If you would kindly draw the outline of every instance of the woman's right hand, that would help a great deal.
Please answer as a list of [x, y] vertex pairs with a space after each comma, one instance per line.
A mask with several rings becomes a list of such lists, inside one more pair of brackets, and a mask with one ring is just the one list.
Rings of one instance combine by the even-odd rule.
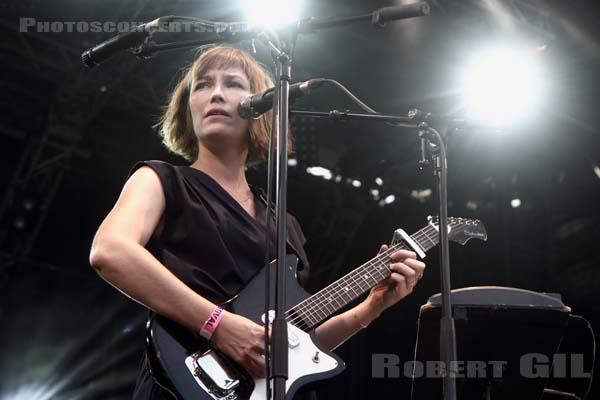
[[264, 341], [264, 327], [255, 323], [248, 319], [239, 315], [228, 312], [225, 312], [220, 322], [211, 339], [211, 344], [217, 349], [228, 355], [230, 357], [247, 371], [255, 378], [263, 378], [265, 374]]

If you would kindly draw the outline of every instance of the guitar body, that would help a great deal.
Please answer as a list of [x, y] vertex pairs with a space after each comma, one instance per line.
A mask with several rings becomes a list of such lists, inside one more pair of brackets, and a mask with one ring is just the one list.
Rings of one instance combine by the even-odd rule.
[[[412, 249], [423, 257], [425, 252], [438, 244], [438, 226], [436, 220], [429, 218], [429, 224], [408, 238], [402, 230], [395, 231], [404, 239], [391, 245], [388, 249], [313, 295], [306, 293], [299, 285], [296, 278], [297, 257], [288, 255], [285, 260], [286, 302], [285, 306], [288, 325], [288, 378], [286, 384], [286, 398], [291, 398], [300, 387], [308, 383], [328, 378], [340, 373], [344, 367], [343, 361], [333, 354], [320, 347], [315, 338], [313, 328], [390, 276], [391, 254], [400, 249]], [[149, 321], [147, 331], [147, 353], [151, 373], [156, 382], [171, 393], [176, 398], [184, 400], [270, 400], [265, 391], [265, 379], [254, 380], [249, 374], [225, 355], [211, 348], [207, 342], [185, 328], [159, 315]], [[271, 282], [275, 280], [275, 267], [273, 262], [254, 277], [239, 294], [221, 306], [259, 324], [263, 324], [266, 273], [271, 273]], [[463, 245], [472, 238], [487, 239], [487, 234], [481, 221], [450, 217], [448, 221], [448, 238]], [[276, 298], [271, 292], [271, 299]]]
[[[225, 355], [209, 347], [207, 342], [183, 327], [161, 316], [156, 316], [149, 321], [147, 329], [147, 351], [151, 374], [157, 383], [171, 393], [176, 398], [185, 400], [192, 399], [204, 400], [239, 399], [266, 400], [265, 379], [254, 379]], [[345, 364], [337, 356], [320, 347], [315, 338], [314, 331], [305, 332], [294, 324], [288, 323], [288, 364], [287, 397], [291, 398], [297, 390], [305, 384], [335, 376], [343, 370]], [[263, 268], [238, 295], [222, 306], [230, 311], [243, 316], [259, 324], [263, 325], [262, 316], [264, 312], [265, 276], [267, 269]], [[200, 377], [201, 373], [193, 364], [194, 355], [200, 356], [209, 351], [217, 357], [220, 363], [227, 366], [229, 375], [240, 381], [235, 390], [227, 393], [211, 390]], [[285, 260], [286, 302], [285, 308], [288, 309], [311, 296], [299, 286], [296, 277], [297, 257], [288, 255]], [[275, 278], [275, 268], [272, 263], [269, 269], [271, 273], [271, 283]]]

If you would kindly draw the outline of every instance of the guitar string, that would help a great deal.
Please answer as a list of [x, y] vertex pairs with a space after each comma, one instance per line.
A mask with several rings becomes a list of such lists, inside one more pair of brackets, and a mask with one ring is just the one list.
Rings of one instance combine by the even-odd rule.
[[[311, 327], [315, 325], [355, 299], [380, 282], [386, 279], [389, 275], [384, 275], [379, 268], [377, 272], [382, 275], [383, 279], [378, 280], [372, 276], [372, 272], [367, 269], [373, 268], [375, 263], [379, 263], [385, 266], [391, 274], [388, 266], [383, 262], [382, 258], [389, 259], [389, 256], [402, 247], [406, 247], [402, 241], [387, 250], [331, 284], [317, 293], [292, 308], [286, 312], [286, 320], [291, 323], [297, 323], [302, 321], [306, 324], [310, 323]], [[422, 239], [427, 239], [434, 247], [437, 243], [429, 236], [427, 231], [439, 232], [433, 225], [428, 225], [415, 233], [411, 238], [416, 241], [424, 249], [427, 247], [422, 244]], [[341, 286], [342, 281], [345, 284], [350, 283], [350, 287], [356, 296], [353, 297], [347, 293], [347, 289], [348, 285]], [[456, 230], [468, 224], [464, 224], [460, 219], [452, 228]], [[338, 303], [338, 307], [331, 310], [326, 306], [332, 303], [331, 299]], [[369, 282], [363, 278], [365, 275], [374, 280], [374, 284]], [[350, 300], [344, 299], [342, 293], [346, 293]], [[367, 283], [367, 289], [362, 288], [362, 282]], [[358, 286], [360, 293], [357, 293], [353, 284]], [[339, 306], [340, 302], [337, 298], [341, 299], [343, 306]], [[340, 293], [340, 288], [346, 289]], [[451, 223], [457, 222], [451, 219]], [[353, 282], [345, 282], [349, 280]]]
[[[343, 301], [345, 305], [356, 298], [389, 276], [382, 273], [380, 268], [376, 270], [384, 279], [378, 280], [374, 277], [372, 269], [378, 263], [388, 267], [382, 260], [382, 257], [389, 261], [389, 255], [396, 251], [398, 247], [406, 247], [402, 241], [377, 257], [369, 261], [339, 280], [330, 285], [302, 303], [293, 308], [290, 312], [302, 313], [307, 319], [311, 319], [309, 322], [314, 325], [338, 309], [329, 310], [328, 304], [331, 304], [331, 299], [333, 299], [339, 304], [338, 297]], [[353, 298], [347, 294], [350, 300], [345, 300], [339, 293], [340, 283], [348, 283], [349, 278], [358, 286], [361, 293], [357, 294], [352, 285], [350, 285], [356, 296]], [[413, 235], [413, 238], [420, 242], [424, 237], [431, 241], [425, 231], [434, 228], [430, 225]], [[296, 322], [303, 317], [299, 315], [292, 321]], [[367, 284], [367, 289], [363, 288], [363, 282]], [[371, 278], [373, 282], [368, 281], [365, 276]], [[313, 317], [316, 313], [318, 318]], [[324, 299], [328, 300], [327, 304]], [[423, 247], [422, 243], [418, 243]]]
[[[338, 297], [345, 305], [358, 297], [371, 287], [384, 279], [378, 280], [373, 276], [372, 268], [376, 262], [369, 262], [363, 265], [328, 287], [322, 292], [317, 293], [311, 300], [294, 308], [300, 315], [296, 318], [304, 316], [308, 319], [311, 325], [315, 325], [321, 320], [332, 314], [341, 307], [335, 308], [332, 311], [329, 306], [332, 303], [330, 299], [335, 299], [339, 304]], [[352, 297], [345, 289], [343, 293], [350, 299], [345, 299], [340, 293], [340, 287], [349, 288], [355, 293]], [[387, 276], [383, 274], [378, 270], [385, 280]], [[379, 263], [383, 264], [383, 262], [379, 260]]]
[[[288, 318], [296, 314], [294, 318], [289, 321], [294, 322], [298, 322], [304, 319], [313, 326], [321, 320], [326, 318], [340, 308], [338, 298], [343, 302], [344, 306], [389, 276], [382, 273], [380, 268], [375, 269], [384, 279], [378, 280], [373, 275], [373, 267], [377, 267], [377, 263], [387, 266], [383, 261], [382, 258], [389, 260], [389, 256], [400, 247], [407, 248], [402, 241], [379, 255], [333, 283], [291, 309], [287, 313]], [[435, 245], [427, 233], [427, 230], [436, 230], [433, 226], [428, 225], [413, 235], [412, 238], [417, 241], [421, 247], [425, 248], [426, 246], [422, 244], [422, 239], [426, 239], [430, 242]], [[355, 297], [350, 296], [346, 291], [342, 292], [351, 299], [345, 300], [339, 290], [342, 283], [346, 284], [348, 280], [359, 287], [361, 293], [357, 293], [352, 284], [349, 286], [355, 294]], [[331, 298], [338, 304], [338, 308], [334, 308], [333, 311], [329, 309], [328, 304], [332, 304]], [[364, 276], [368, 276], [374, 282], [369, 282]], [[367, 289], [362, 288], [363, 283], [367, 283]], [[347, 284], [343, 289], [347, 289]]]
[[[378, 280], [372, 275], [372, 270], [376, 263], [383, 264], [387, 269], [387, 265], [383, 262], [382, 257], [389, 261], [389, 256], [399, 248], [407, 247], [402, 241], [397, 244], [393, 246], [373, 259], [364, 264], [340, 279], [294, 307], [286, 313], [288, 317], [295, 315], [291, 322], [298, 322], [303, 319], [313, 326], [330, 315], [337, 311], [340, 307], [330, 310], [328, 306], [333, 298], [339, 304], [338, 297], [346, 305], [353, 300], [389, 276], [382, 273], [380, 269], [376, 271], [385, 278]], [[345, 300], [340, 293], [339, 289], [341, 281], [347, 281], [350, 277], [353, 283], [359, 287], [360, 292], [358, 295], [352, 284], [350, 285], [356, 296], [353, 298], [347, 294], [350, 300]], [[435, 244], [426, 233], [426, 230], [436, 230], [430, 224], [413, 235], [412, 238], [418, 241], [422, 248], [426, 247], [421, 243], [424, 238]], [[375, 282], [370, 282], [364, 278], [366, 275]], [[363, 283], [367, 283], [367, 289], [363, 288]], [[388, 267], [388, 272], [391, 272]]]
[[[342, 300], [347, 304], [348, 302], [364, 293], [363, 289], [357, 276], [363, 273], [366, 265], [362, 265], [355, 270], [323, 289], [312, 297], [295, 306], [292, 310], [299, 314], [294, 320], [302, 319], [303, 314], [308, 319], [312, 326], [318, 323], [320, 318], [325, 318], [330, 311], [325, 307], [322, 306], [323, 302], [323, 298], [328, 297], [335, 293], [334, 288], [338, 287], [342, 284], [354, 292], [354, 297], [347, 293], [346, 295], [350, 297], [349, 301]], [[319, 318], [315, 318], [317, 314]]]
[[[358, 276], [363, 268], [350, 274], [349, 274], [339, 281], [338, 281], [336, 285], [332, 285], [326, 293], [321, 293], [309, 302], [307, 302], [294, 308], [298, 315], [296, 317], [294, 322], [300, 319], [305, 319], [313, 326], [336, 310], [337, 309], [330, 310], [327, 305], [331, 303], [331, 301], [325, 303], [324, 298], [330, 299], [335, 298], [337, 303], [341, 303], [337, 300], [338, 296], [344, 304], [344, 305], [361, 295], [364, 291], [363, 284]], [[345, 289], [353, 290], [354, 296], [353, 296], [345, 291], [346, 296], [350, 298], [349, 300], [345, 299], [340, 295], [333, 293], [332, 290], [336, 287], [340, 287], [342, 283]], [[329, 295], [334, 294], [334, 296]]]
[[[335, 282], [317, 294], [308, 302], [300, 307], [301, 312], [306, 315], [307, 311], [317, 315], [316, 321], [310, 323], [316, 323], [330, 315], [338, 309], [330, 310], [329, 304], [332, 303], [330, 299], [335, 299], [339, 304], [338, 297], [346, 305], [350, 302], [358, 297], [369, 289], [389, 276], [389, 274], [383, 274], [377, 266], [382, 265], [386, 267], [387, 271], [391, 273], [383, 259], [389, 260], [389, 256], [397, 249], [393, 249], [389, 252], [383, 253], [379, 257], [367, 262], [360, 267], [351, 272], [341, 279]], [[347, 293], [347, 290], [340, 291], [341, 288], [349, 288], [353, 291], [354, 297]], [[377, 279], [375, 272], [384, 279]], [[314, 315], [310, 315], [310, 319], [315, 319]], [[345, 300], [344, 294], [349, 298]]]
[[[295, 306], [292, 310], [303, 313], [310, 318], [311, 314], [307, 314], [307, 311], [312, 311], [313, 314], [317, 314], [317, 311], [323, 312], [324, 307], [321, 306], [324, 297], [331, 296], [334, 292], [335, 294], [334, 287], [339, 286], [340, 280], [347, 284], [350, 283], [350, 286], [355, 293], [357, 297], [364, 293], [363, 289], [358, 280], [356, 275], [364, 274], [363, 270], [367, 267], [370, 260], [356, 269], [328, 286], [309, 298]], [[384, 256], [392, 254], [397, 249], [393, 248], [379, 255], [375, 258], [384, 258]], [[356, 293], [355, 288], [357, 285], [359, 289], [359, 293]], [[328, 310], [322, 318], [327, 317]], [[319, 323], [318, 318], [314, 323]], [[310, 321], [312, 325], [313, 321]]]
[[[304, 321], [314, 324], [325, 318], [331, 313], [337, 310], [330, 311], [327, 304], [332, 304], [331, 299], [335, 300], [336, 303], [340, 303], [339, 299], [346, 304], [359, 296], [353, 286], [350, 286], [356, 295], [353, 299], [349, 294], [345, 294], [351, 299], [346, 301], [339, 293], [339, 287], [342, 281], [347, 281], [350, 277], [353, 282], [359, 286], [362, 295], [365, 291], [362, 285], [363, 282], [367, 284], [367, 290], [375, 285], [364, 278], [365, 274], [375, 281], [375, 284], [379, 282], [372, 276], [372, 271], [367, 270], [367, 268], [372, 268], [376, 262], [382, 263], [381, 257], [377, 257], [366, 263], [310, 298], [303, 302], [288, 311], [288, 318], [295, 310], [297, 314], [302, 312], [306, 318], [315, 320]], [[417, 239], [420, 243], [422, 238], [427, 238], [434, 246], [435, 243], [426, 232], [433, 230], [438, 231], [433, 227], [429, 225], [413, 235], [413, 239]], [[383, 253], [380, 256], [388, 255], [397, 249], [393, 248]], [[302, 319], [302, 315], [298, 315], [290, 321], [296, 322]], [[313, 316], [307, 312], [312, 310], [312, 314], [317, 314], [319, 318]], [[456, 224], [455, 228], [461, 228], [463, 224]], [[337, 289], [333, 294], [331, 289]], [[324, 299], [328, 300], [328, 303], [324, 303]], [[376, 271], [382, 274], [380, 269]]]
[[[334, 290], [333, 290], [335, 286], [340, 286], [343, 282], [344, 288], [349, 288], [353, 291], [355, 296], [353, 297], [348, 294], [346, 294], [350, 297], [350, 301], [345, 302], [346, 304], [353, 299], [356, 298], [362, 294], [362, 288], [360, 282], [357, 278], [357, 274], [358, 276], [364, 268], [364, 265], [363, 265], [330, 285], [325, 292], [327, 292], [327, 295], [336, 294]], [[313, 308], [317, 307], [321, 310], [323, 309], [318, 305], [322, 301], [321, 299], [325, 293], [318, 293], [312, 301], [312, 303], [309, 308]], [[315, 322], [315, 324], [319, 322], [318, 318]], [[360, 290], [357, 292], [356, 287]], [[326, 314], [325, 316], [320, 318], [325, 318]]]

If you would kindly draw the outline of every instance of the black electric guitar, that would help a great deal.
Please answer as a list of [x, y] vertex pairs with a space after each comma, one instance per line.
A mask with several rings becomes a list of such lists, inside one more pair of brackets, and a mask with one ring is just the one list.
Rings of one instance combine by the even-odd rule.
[[[288, 323], [288, 337], [289, 363], [286, 393], [289, 399], [304, 384], [334, 376], [343, 370], [345, 364], [336, 355], [321, 347], [314, 337], [314, 328], [322, 322], [382, 281], [390, 276], [390, 255], [400, 249], [414, 250], [421, 255], [438, 244], [438, 222], [430, 218], [428, 225], [411, 236], [402, 234], [402, 240], [392, 245], [385, 251], [313, 295], [309, 295], [297, 284], [296, 275], [297, 257], [288, 255], [286, 259], [286, 319]], [[157, 316], [148, 322], [147, 333], [147, 352], [151, 374], [157, 383], [170, 392], [174, 398], [189, 400], [230, 400], [239, 399], [266, 400], [265, 379], [255, 379], [223, 353], [209, 347], [208, 343], [185, 328], [163, 317]], [[239, 294], [222, 306], [230, 311], [246, 317], [258, 323], [263, 324], [265, 268], [252, 279]], [[472, 238], [487, 239], [487, 234], [481, 221], [461, 218], [448, 218], [449, 239], [462, 244]], [[268, 270], [274, 275], [274, 263]]]

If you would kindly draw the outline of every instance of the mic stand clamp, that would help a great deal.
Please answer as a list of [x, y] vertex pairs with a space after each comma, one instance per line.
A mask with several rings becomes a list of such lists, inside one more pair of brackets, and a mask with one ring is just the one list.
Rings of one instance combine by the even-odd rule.
[[153, 47], [156, 46], [156, 42], [152, 40], [152, 33], [146, 37], [143, 43], [132, 51], [135, 57], [142, 59], [148, 59], [152, 58], [155, 54], [152, 50]]
[[419, 169], [422, 170], [429, 167], [431, 163], [431, 159], [436, 148], [436, 147], [431, 140], [435, 140], [429, 131], [429, 127], [426, 122], [422, 122], [417, 125], [418, 136], [419, 136], [421, 142], [420, 146], [421, 152], [421, 157], [419, 161]]

